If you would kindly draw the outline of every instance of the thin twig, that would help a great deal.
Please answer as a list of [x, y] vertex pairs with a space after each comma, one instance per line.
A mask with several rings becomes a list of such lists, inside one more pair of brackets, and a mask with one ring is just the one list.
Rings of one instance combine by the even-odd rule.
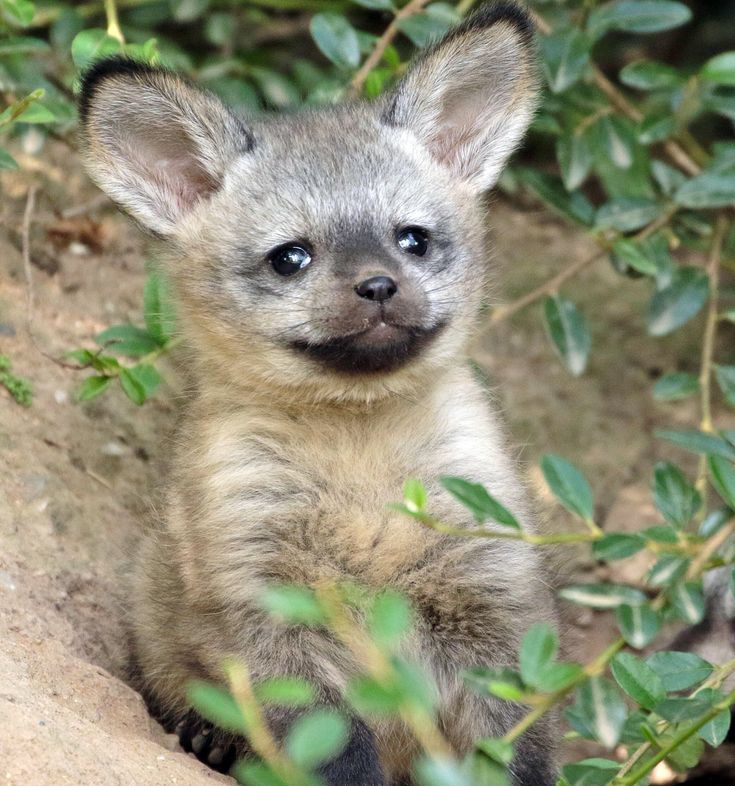
[[399, 33], [399, 25], [402, 20], [411, 16], [422, 10], [429, 0], [412, 0], [407, 5], [397, 11], [393, 19], [376, 43], [373, 49], [363, 64], [355, 74], [351, 82], [349, 93], [350, 97], [358, 97], [361, 92], [367, 78], [379, 63], [388, 47]]
[[25, 208], [21, 236], [21, 250], [26, 286], [26, 330], [30, 340], [35, 349], [44, 357], [62, 368], [78, 370], [83, 367], [56, 358], [43, 350], [36, 339], [33, 329], [35, 298], [31, 263], [30, 242], [30, 232], [35, 206], [37, 187], [34, 185], [29, 188]]

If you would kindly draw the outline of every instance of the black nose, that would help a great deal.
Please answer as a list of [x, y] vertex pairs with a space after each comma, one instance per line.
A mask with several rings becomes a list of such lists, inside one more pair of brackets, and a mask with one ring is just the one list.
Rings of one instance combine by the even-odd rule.
[[398, 288], [396, 282], [391, 278], [387, 276], [375, 276], [365, 280], [356, 286], [355, 290], [359, 296], [372, 301], [382, 302], [388, 300], [396, 293]]

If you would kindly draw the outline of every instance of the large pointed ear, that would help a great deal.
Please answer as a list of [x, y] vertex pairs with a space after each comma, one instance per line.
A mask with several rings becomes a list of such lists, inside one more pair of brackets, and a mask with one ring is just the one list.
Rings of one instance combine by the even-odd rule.
[[383, 117], [384, 122], [410, 130], [437, 160], [479, 192], [493, 187], [508, 158], [520, 141], [532, 117], [536, 102], [536, 77], [532, 25], [526, 11], [512, 3], [497, 3], [480, 8], [417, 59], [391, 96]]
[[201, 201], [205, 200], [220, 188], [227, 166], [238, 156], [253, 148], [253, 138], [244, 125], [215, 97], [190, 85], [173, 73], [123, 58], [111, 58], [98, 63], [83, 76], [80, 103], [82, 151], [86, 166], [93, 180], [118, 204], [152, 232], [164, 236], [174, 233], [177, 223]]

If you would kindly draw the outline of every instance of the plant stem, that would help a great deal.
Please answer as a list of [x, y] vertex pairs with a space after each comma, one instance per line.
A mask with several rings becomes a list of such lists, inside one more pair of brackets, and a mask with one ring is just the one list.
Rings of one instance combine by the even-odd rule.
[[125, 41], [119, 22], [119, 19], [115, 0], [104, 0], [105, 13], [107, 22], [107, 34], [116, 39], [123, 45]]
[[[726, 216], [721, 213], [716, 220], [707, 265], [707, 272], [709, 279], [709, 299], [702, 348], [699, 380], [700, 386], [701, 416], [700, 429], [705, 432], [711, 432], [713, 428], [711, 405], [711, 386], [713, 359], [715, 348], [718, 318], [720, 264], [723, 244], [728, 224]], [[706, 506], [707, 482], [707, 466], [706, 457], [702, 456], [700, 460], [696, 486], [703, 499], [703, 510]]]
[[355, 74], [350, 84], [349, 95], [354, 98], [359, 96], [367, 78], [380, 62], [387, 48], [399, 33], [399, 25], [402, 20], [421, 11], [430, 0], [411, 0], [408, 4], [396, 12], [395, 16], [375, 45], [363, 64]]

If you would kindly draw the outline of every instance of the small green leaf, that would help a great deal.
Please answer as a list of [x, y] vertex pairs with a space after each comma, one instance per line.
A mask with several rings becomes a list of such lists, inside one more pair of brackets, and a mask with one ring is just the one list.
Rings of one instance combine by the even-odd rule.
[[604, 229], [614, 229], [621, 232], [629, 232], [643, 228], [661, 215], [661, 207], [654, 201], [649, 199], [626, 197], [616, 197], [603, 205], [598, 209], [595, 222], [598, 227]]
[[705, 660], [693, 653], [673, 651], [659, 651], [646, 658], [646, 662], [661, 678], [666, 691], [679, 691], [688, 689], [699, 684], [709, 677], [713, 670], [713, 666]]
[[653, 491], [654, 501], [658, 509], [667, 521], [676, 528], [682, 528], [689, 523], [701, 505], [701, 498], [694, 486], [690, 484], [679, 468], [669, 462], [658, 462], [654, 468]]
[[611, 668], [613, 676], [623, 691], [642, 707], [650, 710], [658, 702], [664, 699], [666, 692], [660, 676], [644, 661], [632, 654], [623, 652], [616, 655], [611, 662]]
[[91, 376], [86, 378], [80, 387], [77, 395], [78, 401], [84, 401], [89, 400], [103, 393], [110, 385], [112, 378], [105, 376]]
[[311, 34], [320, 51], [332, 62], [339, 67], [349, 69], [357, 68], [360, 60], [360, 53], [358, 37], [356, 31], [344, 16], [334, 13], [320, 13], [311, 18], [310, 28]]
[[682, 3], [671, 0], [621, 0], [623, 1], [609, 3], [593, 10], [589, 17], [588, 28], [596, 38], [611, 30], [639, 33], [653, 33], [678, 27], [690, 21], [692, 17], [692, 11]]
[[657, 381], [653, 391], [654, 398], [660, 401], [677, 401], [699, 394], [699, 379], [692, 374], [681, 372], [673, 372], [664, 375]]
[[132, 373], [131, 369], [126, 368], [122, 368], [118, 377], [122, 388], [127, 397], [137, 405], [140, 406], [144, 404], [146, 399], [146, 390], [143, 384], [136, 375]]
[[655, 261], [648, 253], [646, 248], [639, 244], [627, 238], [621, 238], [613, 244], [613, 252], [620, 262], [632, 268], [643, 275], [654, 276], [658, 273], [658, 267]]
[[572, 133], [559, 136], [556, 147], [556, 153], [564, 185], [568, 191], [573, 191], [585, 181], [589, 173], [592, 163], [592, 154], [586, 137], [578, 133]]
[[595, 214], [594, 208], [586, 196], [579, 191], [568, 193], [560, 178], [553, 175], [529, 168], [519, 168], [514, 171], [521, 182], [533, 191], [536, 195], [553, 209], [566, 218], [589, 227], [593, 222]]
[[561, 503], [569, 510], [587, 521], [592, 521], [594, 516], [592, 492], [588, 482], [584, 476], [575, 466], [565, 459], [555, 454], [547, 454], [541, 457], [541, 468], [549, 488]]
[[559, 596], [576, 604], [597, 609], [614, 609], [622, 605], [638, 606], [644, 604], [647, 599], [645, 594], [641, 591], [629, 586], [603, 583], [587, 584], [572, 585], [562, 588], [559, 592]]
[[620, 764], [614, 761], [600, 758], [589, 758], [562, 767], [563, 779], [558, 786], [605, 786], [612, 781], [620, 768]]
[[715, 372], [718, 383], [725, 399], [729, 405], [735, 407], [735, 365], [724, 366], [720, 365], [715, 365]]
[[311, 770], [335, 758], [345, 747], [349, 735], [347, 722], [340, 714], [332, 710], [321, 709], [298, 718], [290, 729], [285, 742], [285, 749], [290, 759], [299, 767]]
[[426, 12], [418, 13], [403, 17], [398, 20], [398, 27], [404, 35], [408, 37], [416, 47], [422, 48], [444, 35], [457, 20], [456, 14], [451, 13], [455, 10], [443, 3], [435, 3], [427, 7]]
[[322, 609], [313, 591], [306, 588], [287, 585], [268, 587], [261, 597], [261, 603], [264, 608], [279, 619], [295, 624], [314, 625], [322, 624], [325, 619]]
[[395, 10], [391, 0], [351, 0], [356, 3], [356, 4], [369, 9], [378, 10]]
[[160, 345], [164, 345], [171, 337], [175, 330], [176, 320], [168, 285], [160, 271], [152, 270], [147, 278], [144, 290], [144, 317], [147, 331]]
[[726, 504], [735, 510], [735, 464], [718, 456], [709, 456], [708, 461], [710, 476], [713, 484], [718, 493]]
[[635, 533], [610, 533], [593, 542], [593, 552], [595, 559], [602, 561], [613, 561], [627, 558], [635, 554], [646, 547], [646, 539], [639, 534]]
[[730, 710], [727, 708], [706, 724], [699, 729], [698, 733], [699, 737], [711, 746], [716, 748], [723, 743], [727, 736], [731, 723], [732, 715]]
[[203, 716], [223, 729], [229, 731], [242, 733], [246, 731], [245, 719], [241, 710], [230, 693], [222, 688], [210, 683], [199, 680], [194, 680], [189, 683], [187, 690], [187, 697], [190, 704]]
[[405, 506], [412, 512], [417, 513], [424, 511], [426, 507], [428, 499], [426, 490], [423, 484], [417, 478], [408, 478], [405, 482], [403, 488], [403, 498]]
[[4, 149], [0, 148], [0, 170], [14, 170], [18, 169], [18, 164], [14, 158]]
[[401, 693], [392, 686], [387, 686], [369, 677], [357, 677], [349, 683], [345, 694], [352, 707], [361, 715], [378, 716], [391, 715], [399, 710], [402, 702]]
[[499, 763], [506, 765], [510, 764], [514, 756], [514, 751], [513, 744], [504, 740], [503, 738], [482, 738], [475, 743], [475, 746], [493, 759]]
[[490, 520], [499, 524], [520, 530], [520, 525], [514, 516], [504, 506], [491, 496], [483, 485], [465, 480], [461, 478], [449, 476], [444, 476], [439, 480], [444, 488], [472, 513], [478, 523], [482, 523]]
[[13, 24], [23, 27], [29, 26], [33, 20], [35, 13], [35, 4], [30, 0], [0, 0], [0, 7], [4, 13]]
[[728, 207], [735, 203], [735, 172], [724, 173], [704, 172], [683, 183], [677, 190], [674, 195], [675, 202], [684, 207], [699, 209]]
[[627, 715], [626, 705], [621, 695], [613, 683], [605, 678], [593, 677], [578, 688], [575, 706], [580, 710], [587, 724], [595, 739], [606, 747], [611, 748], [615, 746], [619, 740]]
[[367, 621], [367, 626], [373, 640], [379, 645], [386, 647], [391, 647], [398, 643], [411, 626], [412, 614], [409, 603], [403, 596], [391, 591], [385, 591], [376, 596], [370, 609]]
[[94, 337], [97, 344], [108, 349], [113, 353], [133, 357], [140, 357], [156, 350], [160, 347], [154, 336], [144, 329], [129, 324], [113, 325]]
[[80, 71], [88, 68], [94, 61], [110, 55], [117, 54], [122, 51], [122, 45], [119, 40], [109, 35], [102, 29], [86, 29], [77, 34], [72, 42], [71, 49], [73, 61]]
[[259, 683], [254, 690], [258, 700], [264, 703], [290, 707], [297, 707], [306, 706], [314, 702], [316, 695], [315, 688], [308, 682], [298, 677], [279, 677], [269, 679]]
[[585, 370], [591, 344], [591, 338], [587, 324], [583, 315], [572, 302], [558, 295], [547, 297], [544, 303], [545, 322], [548, 334], [556, 351], [570, 372], [575, 376], [581, 375]]
[[459, 763], [449, 759], [431, 758], [421, 756], [414, 768], [414, 773], [418, 786], [474, 786], [474, 782], [462, 770]]
[[705, 304], [709, 295], [709, 279], [706, 273], [700, 269], [689, 266], [683, 266], [676, 269], [670, 284], [654, 294], [648, 308], [648, 332], [655, 337], [667, 335], [683, 325], [695, 316]]
[[589, 61], [591, 42], [587, 35], [575, 27], [567, 27], [553, 32], [541, 38], [540, 43], [543, 70], [552, 93], [560, 93], [566, 90], [581, 79]]
[[623, 603], [616, 610], [616, 618], [621, 634], [628, 644], [637, 649], [641, 649], [647, 646], [656, 636], [660, 629], [661, 622], [658, 614], [647, 604], [632, 606]]
[[700, 75], [702, 79], [724, 85], [731, 86], [735, 86], [735, 51], [728, 51], [717, 55], [707, 61], [701, 70]]
[[702, 453], [709, 456], [720, 456], [735, 462], [735, 447], [716, 435], [696, 430], [658, 430], [655, 436], [673, 443], [687, 450], [697, 453]]
[[150, 364], [141, 363], [128, 369], [128, 373], [140, 384], [145, 392], [146, 399], [151, 397], [162, 382], [162, 378], [156, 368]]
[[685, 79], [674, 67], [659, 62], [647, 60], [638, 60], [625, 66], [620, 73], [620, 80], [627, 86], [642, 90], [651, 90], [672, 89], [681, 85]]
[[695, 625], [702, 621], [704, 617], [706, 605], [701, 581], [689, 581], [680, 583], [676, 586], [671, 594], [672, 605], [678, 617], [684, 621], [691, 625]]
[[524, 683], [532, 687], [538, 687], [538, 678], [552, 662], [558, 649], [558, 640], [554, 632], [547, 624], [538, 623], [531, 626], [523, 637], [519, 657], [520, 673]]
[[698, 718], [710, 710], [717, 697], [703, 691], [691, 697], [674, 697], [665, 699], [656, 704], [653, 709], [656, 714], [672, 723], [677, 723]]
[[679, 580], [685, 573], [689, 565], [689, 558], [681, 555], [673, 554], [665, 554], [657, 560], [657, 561], [649, 571], [647, 575], [647, 580], [650, 585], [656, 587], [661, 587], [670, 585], [674, 582]]

